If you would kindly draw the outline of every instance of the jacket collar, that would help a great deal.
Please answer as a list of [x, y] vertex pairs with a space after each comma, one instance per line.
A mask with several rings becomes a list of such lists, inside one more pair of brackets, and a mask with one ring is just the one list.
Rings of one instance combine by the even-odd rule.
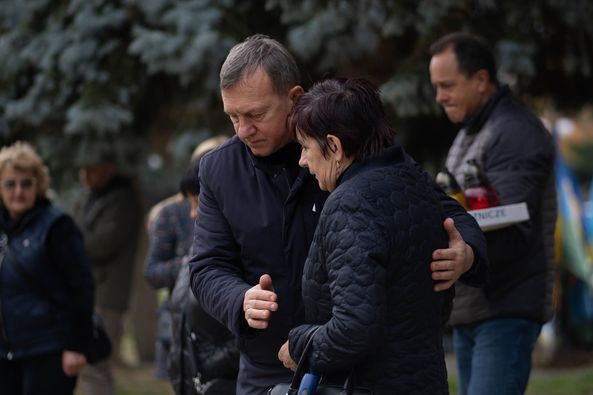
[[341, 174], [336, 183], [336, 187], [347, 181], [353, 178], [360, 173], [372, 169], [389, 165], [394, 165], [400, 163], [405, 162], [405, 156], [402, 148], [398, 143], [391, 146], [386, 148], [385, 148], [381, 154], [377, 157], [366, 160], [362, 162], [354, 162]]
[[12, 219], [9, 214], [7, 209], [2, 205], [0, 208], [0, 231], [10, 236], [18, 233], [39, 216], [42, 210], [50, 204], [49, 200], [44, 197], [37, 199], [34, 206], [27, 212], [17, 219]]
[[471, 135], [479, 132], [486, 121], [490, 116], [491, 113], [500, 100], [511, 95], [511, 91], [507, 85], [502, 85], [492, 95], [484, 105], [477, 110], [475, 114], [474, 114], [465, 121], [463, 127], [466, 131], [466, 134]]
[[247, 146], [243, 145], [252, 159], [254, 166], [269, 175], [273, 175], [283, 168], [287, 170], [292, 185], [296, 180], [302, 178], [303, 170], [298, 164], [300, 156], [301, 148], [299, 144], [295, 142], [291, 142], [279, 150], [268, 156], [264, 157], [258, 157], [253, 155]]

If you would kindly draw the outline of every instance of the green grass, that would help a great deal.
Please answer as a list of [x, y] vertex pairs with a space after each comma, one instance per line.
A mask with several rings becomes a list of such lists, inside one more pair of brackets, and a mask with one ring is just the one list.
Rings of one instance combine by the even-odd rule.
[[158, 379], [154, 375], [154, 369], [152, 364], [144, 364], [137, 367], [128, 367], [115, 369], [116, 395], [174, 395], [171, 385], [167, 381]]
[[581, 368], [577, 369], [551, 373], [549, 376], [545, 376], [541, 373], [531, 378], [527, 393], [529, 395], [586, 395], [593, 394], [593, 366], [586, 369]]
[[[552, 370], [538, 370], [531, 376], [526, 395], [593, 395], [593, 365], [585, 368], [581, 367], [572, 369]], [[451, 395], [457, 394], [458, 388], [457, 377], [450, 375], [449, 380], [449, 389]]]
[[[593, 395], [593, 366], [585, 368], [581, 367], [573, 369], [551, 370], [537, 370], [531, 378], [526, 395]], [[144, 364], [136, 368], [120, 368], [116, 370], [117, 395], [173, 395], [171, 388], [167, 382], [154, 378], [152, 364]], [[454, 375], [449, 380], [449, 387], [451, 395], [457, 394], [457, 379]]]

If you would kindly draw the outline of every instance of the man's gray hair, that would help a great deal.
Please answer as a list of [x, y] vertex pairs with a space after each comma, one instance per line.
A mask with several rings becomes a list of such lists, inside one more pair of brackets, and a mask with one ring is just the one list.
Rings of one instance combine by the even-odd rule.
[[283, 94], [292, 87], [300, 84], [300, 76], [297, 64], [294, 58], [281, 43], [265, 35], [257, 34], [249, 37], [232, 48], [221, 68], [220, 75], [220, 89], [223, 90], [231, 88], [241, 81], [242, 78], [254, 72], [260, 67], [267, 73], [272, 82], [274, 92], [278, 94]]

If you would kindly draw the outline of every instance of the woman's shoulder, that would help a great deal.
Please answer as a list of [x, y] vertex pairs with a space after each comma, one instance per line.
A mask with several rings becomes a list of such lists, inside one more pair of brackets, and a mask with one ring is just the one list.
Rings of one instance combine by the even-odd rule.
[[392, 192], [394, 188], [400, 185], [414, 185], [423, 181], [420, 173], [412, 163], [408, 162], [398, 162], [395, 163], [369, 167], [360, 171], [357, 175], [341, 185], [336, 191], [340, 190], [339, 194], [354, 199], [368, 193], [379, 193]]

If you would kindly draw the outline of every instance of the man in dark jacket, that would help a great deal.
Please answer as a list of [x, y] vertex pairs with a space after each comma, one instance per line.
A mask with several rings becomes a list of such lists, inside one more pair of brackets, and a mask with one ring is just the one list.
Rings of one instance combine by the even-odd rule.
[[[276, 41], [258, 34], [233, 47], [221, 69], [220, 84], [224, 110], [232, 121], [237, 136], [202, 158], [200, 166], [200, 181], [201, 189], [198, 220], [194, 232], [193, 256], [191, 260], [191, 288], [205, 310], [223, 323], [238, 337], [241, 355], [237, 394], [265, 394], [273, 384], [290, 381], [291, 373], [277, 358], [277, 352], [286, 340], [289, 329], [304, 322], [301, 288], [302, 268], [327, 194], [319, 190], [316, 179], [298, 165], [300, 147], [286, 128], [286, 120], [294, 104], [303, 92], [296, 62], [286, 49]], [[446, 214], [455, 220], [448, 219], [445, 226], [449, 234], [449, 248], [434, 251], [433, 278], [440, 281], [437, 290], [448, 288], [465, 271], [464, 279], [473, 284], [483, 283], [486, 269], [484, 239], [474, 219], [439, 189]], [[460, 229], [463, 239], [454, 227]]]
[[83, 189], [73, 208], [73, 216], [83, 233], [85, 249], [90, 261], [96, 285], [95, 293], [96, 311], [103, 320], [113, 345], [113, 357], [84, 368], [80, 377], [80, 385], [86, 395], [114, 393], [114, 384], [111, 369], [111, 359], [116, 357], [123, 330], [123, 320], [129, 304], [132, 276], [143, 215], [139, 192], [131, 179], [119, 174], [115, 157], [110, 148], [97, 146], [79, 163], [81, 167], [80, 176]]
[[551, 136], [536, 117], [513, 100], [509, 88], [497, 83], [494, 57], [490, 49], [480, 38], [462, 33], [453, 33], [442, 38], [431, 47], [430, 77], [436, 92], [436, 99], [452, 122], [464, 124], [449, 152], [446, 165], [463, 187], [465, 170], [468, 160], [476, 160], [497, 192], [501, 204], [527, 202], [530, 219], [515, 225], [486, 233], [489, 260], [491, 268], [490, 277], [483, 290], [458, 284], [450, 322], [454, 329], [454, 345], [458, 363], [461, 394], [521, 394], [525, 391], [531, 368], [531, 354], [542, 324], [551, 317], [551, 291], [553, 276], [553, 234], [556, 215], [556, 204], [553, 175], [554, 149]]

